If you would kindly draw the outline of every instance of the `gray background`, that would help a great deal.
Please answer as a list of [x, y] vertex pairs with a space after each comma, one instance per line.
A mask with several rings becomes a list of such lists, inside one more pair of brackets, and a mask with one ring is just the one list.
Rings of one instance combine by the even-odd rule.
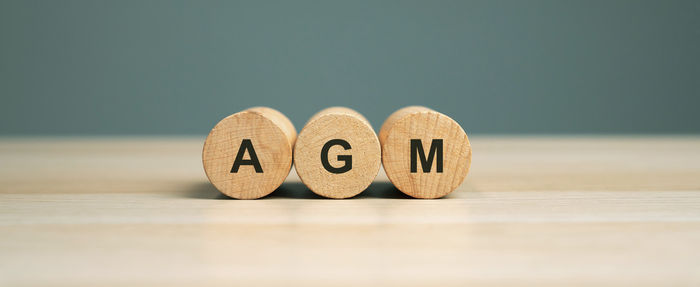
[[471, 133], [699, 133], [700, 125], [700, 1], [491, 1], [120, 1], [1, 1], [0, 11], [0, 134], [206, 134], [220, 118], [253, 105], [274, 106], [289, 116], [298, 128], [315, 112], [329, 105], [349, 106], [364, 114], [377, 128], [392, 111], [406, 105], [427, 105], [458, 120]]

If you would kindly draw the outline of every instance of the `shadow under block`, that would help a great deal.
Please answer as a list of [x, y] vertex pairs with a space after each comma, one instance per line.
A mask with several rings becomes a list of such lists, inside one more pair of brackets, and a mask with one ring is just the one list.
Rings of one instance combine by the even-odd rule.
[[211, 131], [205, 141], [202, 153], [202, 160], [205, 172], [210, 182], [221, 192], [230, 197], [241, 199], [255, 199], [263, 197], [269, 194], [279, 187], [288, 175], [291, 169], [293, 148], [296, 137], [296, 131], [288, 118], [278, 111], [270, 108], [262, 107], [254, 107], [229, 116], [221, 120]]
[[323, 110], [314, 115], [306, 124], [299, 134], [294, 150], [295, 169], [303, 183], [316, 194], [330, 198], [347, 198], [352, 197], [360, 193], [370, 185], [377, 175], [381, 165], [381, 147], [376, 134], [367, 120], [359, 113], [351, 109], [339, 107], [331, 107]]
[[382, 148], [382, 162], [387, 175], [391, 182], [401, 191], [410, 196], [417, 198], [440, 198], [455, 190], [464, 180], [469, 170], [471, 162], [471, 147], [466, 133], [458, 123], [446, 115], [425, 107], [411, 106], [399, 110], [390, 115], [382, 126], [379, 136]]

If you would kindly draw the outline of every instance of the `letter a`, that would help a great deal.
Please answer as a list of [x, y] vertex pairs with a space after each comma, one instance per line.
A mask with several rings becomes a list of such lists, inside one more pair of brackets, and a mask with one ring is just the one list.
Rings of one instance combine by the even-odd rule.
[[[241, 165], [253, 165], [254, 169], [255, 169], [256, 173], [263, 173], [263, 171], [251, 141], [250, 139], [243, 139], [240, 146], [236, 157], [233, 164], [232, 168], [230, 172], [233, 173], [237, 173]], [[245, 153], [247, 149], [251, 159], [246, 160], [242, 159]]]

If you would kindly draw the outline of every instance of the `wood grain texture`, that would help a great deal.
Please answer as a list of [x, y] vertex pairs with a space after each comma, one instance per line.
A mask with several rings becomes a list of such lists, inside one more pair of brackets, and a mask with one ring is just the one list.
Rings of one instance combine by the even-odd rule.
[[[241, 199], [255, 199], [263, 197], [269, 194], [279, 187], [288, 175], [291, 168], [293, 156], [292, 151], [296, 137], [296, 131], [290, 121], [280, 112], [270, 108], [262, 107], [254, 107], [227, 117], [221, 120], [211, 131], [205, 141], [202, 152], [202, 163], [206, 174], [211, 183], [224, 194], [231, 197]], [[237, 158], [242, 163], [246, 161], [253, 161], [259, 166], [251, 165], [240, 165], [234, 169], [234, 163]]]
[[[443, 197], [453, 191], [460, 185], [468, 174], [471, 162], [472, 150], [466, 132], [456, 121], [443, 114], [425, 107], [411, 106], [400, 109], [389, 116], [380, 130], [380, 138], [382, 149], [382, 162], [387, 175], [391, 181], [398, 189], [406, 194], [416, 198], [430, 199]], [[415, 150], [413, 145], [415, 140], [419, 141]]]
[[[365, 117], [352, 109], [340, 107], [332, 107], [323, 110], [312, 116], [300, 133], [294, 149], [294, 164], [296, 172], [303, 183], [313, 192], [324, 197], [340, 199], [353, 197], [366, 189], [376, 177], [381, 166], [381, 148], [377, 135]], [[336, 144], [332, 144], [331, 140], [341, 140], [347, 143], [346, 147]], [[322, 155], [327, 154], [326, 163], [330, 165], [331, 170], [323, 166]], [[333, 169], [340, 169], [347, 167], [351, 169], [332, 172]], [[328, 150], [324, 152], [326, 145]]]
[[383, 171], [367, 190], [355, 198], [342, 201], [326, 200], [305, 189], [294, 172], [279, 189], [259, 201], [229, 199], [218, 192], [207, 180], [201, 166], [201, 138], [0, 138], [0, 286], [334, 286], [382, 285], [415, 286], [700, 286], [700, 257], [696, 251], [700, 236], [700, 137], [470, 137], [471, 142], [477, 151], [468, 179], [454, 192], [439, 200], [413, 200], [393, 188]]

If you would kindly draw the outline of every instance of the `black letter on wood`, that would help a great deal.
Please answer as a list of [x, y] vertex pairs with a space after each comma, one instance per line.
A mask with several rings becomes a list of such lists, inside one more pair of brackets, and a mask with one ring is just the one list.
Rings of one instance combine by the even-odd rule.
[[338, 155], [336, 160], [346, 162], [342, 167], [336, 168], [330, 165], [328, 158], [328, 153], [330, 148], [335, 145], [339, 145], [346, 150], [352, 149], [350, 145], [347, 141], [340, 139], [334, 139], [327, 142], [323, 147], [321, 153], [321, 160], [324, 168], [330, 172], [338, 174], [346, 172], [352, 169], [352, 155]]
[[430, 150], [427, 159], [426, 158], [421, 139], [410, 139], [411, 156], [410, 160], [411, 168], [411, 173], [417, 173], [417, 156], [420, 156], [421, 164], [424, 173], [427, 173], [431, 171], [433, 159], [437, 152], [437, 163], [436, 165], [437, 173], [443, 173], [443, 139], [432, 139]]
[[[230, 172], [233, 173], [237, 173], [241, 165], [253, 165], [255, 169], [256, 173], [263, 173], [263, 171], [251, 141], [250, 139], [243, 139], [238, 151], [237, 155], [234, 161], [232, 168]], [[243, 157], [246, 151], [247, 150], [250, 156], [250, 160], [244, 160]]]

